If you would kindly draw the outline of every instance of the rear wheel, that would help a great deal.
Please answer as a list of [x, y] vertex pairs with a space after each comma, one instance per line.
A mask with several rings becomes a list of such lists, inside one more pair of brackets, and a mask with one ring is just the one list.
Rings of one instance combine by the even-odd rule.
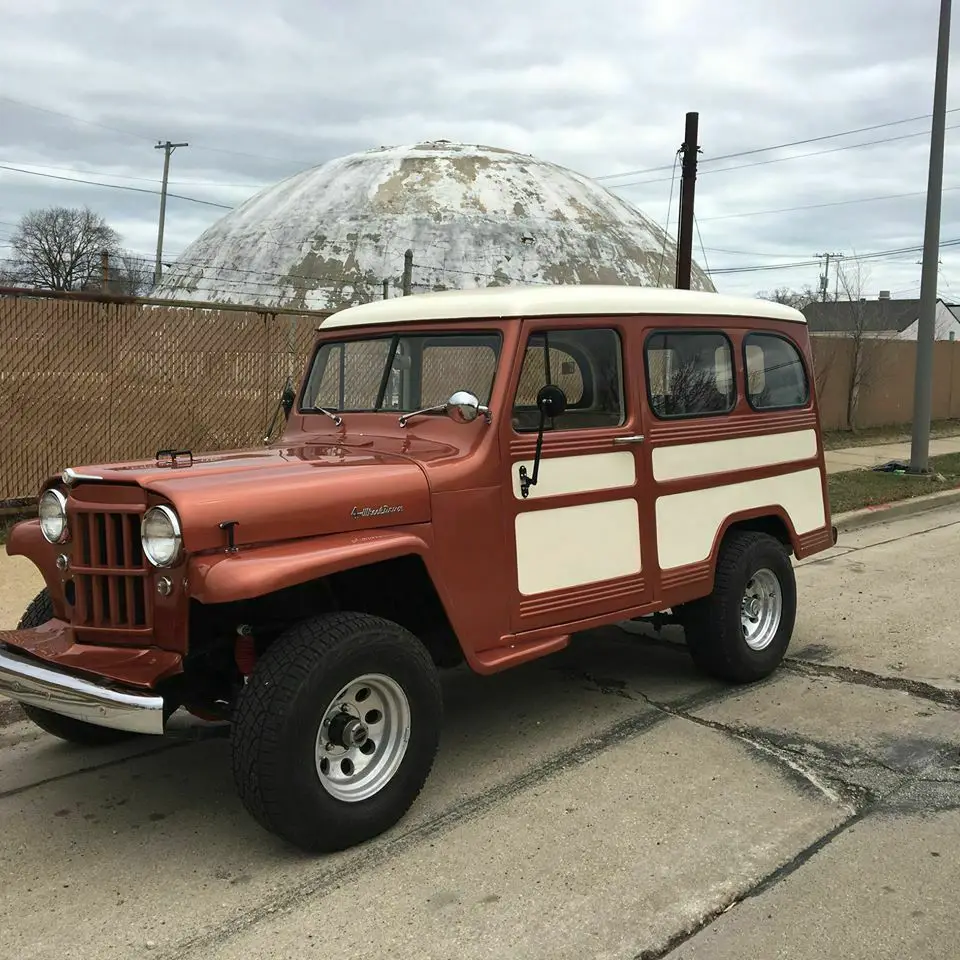
[[[46, 732], [65, 741], [84, 746], [103, 746], [123, 741], [131, 738], [137, 734], [91, 724], [28, 704], [21, 704], [21, 708], [29, 719]], [[18, 625], [18, 629], [27, 629], [40, 626], [53, 618], [54, 613], [49, 591], [45, 588], [31, 603]]]
[[796, 612], [796, 585], [793, 567], [786, 549], [778, 540], [766, 534], [755, 532], [734, 532], [725, 539], [718, 559], [714, 589], [710, 596], [684, 606], [683, 619], [688, 647], [696, 664], [708, 674], [727, 681], [743, 683], [759, 680], [773, 672], [784, 657], [792, 635]]
[[423, 643], [400, 626], [380, 618], [358, 613], [335, 613], [305, 620], [279, 637], [261, 657], [240, 696], [233, 722], [233, 770], [238, 793], [249, 812], [266, 828], [306, 851], [325, 852], [347, 848], [380, 834], [401, 819], [416, 799], [431, 769], [439, 740], [442, 701], [437, 671]]

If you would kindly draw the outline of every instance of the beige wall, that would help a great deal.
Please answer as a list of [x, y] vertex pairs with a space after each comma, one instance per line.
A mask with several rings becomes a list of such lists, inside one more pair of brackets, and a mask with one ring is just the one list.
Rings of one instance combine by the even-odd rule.
[[[861, 428], [894, 424], [909, 424], [912, 419], [916, 342], [873, 340], [863, 345], [863, 377], [855, 425]], [[847, 403], [850, 391], [853, 345], [849, 340], [833, 337], [813, 336], [815, 371], [823, 425], [828, 429], [848, 428]], [[934, 344], [933, 419], [960, 418], [960, 342], [941, 341]]]

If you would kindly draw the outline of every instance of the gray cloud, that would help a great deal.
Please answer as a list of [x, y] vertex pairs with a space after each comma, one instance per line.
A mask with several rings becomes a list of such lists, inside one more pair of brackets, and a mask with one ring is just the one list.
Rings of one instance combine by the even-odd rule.
[[[763, 2], [756, 0], [653, 0], [588, 4], [557, 0], [545, 8], [494, 0], [481, 6], [427, 0], [413, 7], [376, 0], [357, 5], [241, 0], [216, 4], [169, 0], [160, 7], [142, 0], [32, 0], [30, 5], [6, 3], [0, 45], [0, 87], [8, 96], [105, 125], [84, 124], [0, 99], [0, 163], [73, 170], [77, 175], [155, 191], [162, 157], [152, 146], [156, 138], [190, 141], [173, 159], [171, 191], [229, 205], [300, 169], [358, 149], [435, 138], [480, 142], [528, 152], [590, 175], [670, 166], [682, 136], [684, 111], [699, 109], [704, 162], [698, 186], [698, 213], [707, 262], [713, 269], [807, 260], [818, 250], [873, 251], [922, 243], [923, 195], [744, 217], [731, 215], [925, 190], [927, 120], [780, 152], [779, 157], [919, 131], [913, 139], [776, 163], [742, 166], [778, 156], [768, 153], [712, 164], [713, 157], [930, 112], [938, 0]], [[120, 230], [129, 246], [149, 256], [154, 248], [158, 197], [0, 171], [0, 245], [26, 210], [53, 203], [90, 204]], [[168, 210], [166, 251], [172, 257], [225, 211], [172, 198]], [[666, 221], [670, 169], [620, 180], [651, 181], [613, 189], [660, 223]], [[717, 277], [720, 289], [738, 292], [816, 281], [817, 266]], [[918, 255], [870, 264], [873, 286], [913, 292], [919, 287]], [[942, 238], [960, 237], [960, 190], [944, 194]], [[942, 278], [960, 296], [960, 255], [945, 249]], [[945, 185], [960, 185], [953, 160], [958, 131], [949, 131]]]

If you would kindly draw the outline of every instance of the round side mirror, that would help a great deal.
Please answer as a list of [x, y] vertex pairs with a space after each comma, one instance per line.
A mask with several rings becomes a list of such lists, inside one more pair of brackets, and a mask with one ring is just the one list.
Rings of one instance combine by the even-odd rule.
[[468, 423], [474, 421], [480, 413], [480, 401], [476, 396], [468, 391], [458, 391], [449, 398], [446, 404], [446, 413], [454, 421], [460, 423]]
[[539, 390], [537, 397], [537, 405], [541, 412], [552, 418], [562, 415], [566, 411], [567, 401], [565, 393], [561, 388], [553, 384], [547, 384]]

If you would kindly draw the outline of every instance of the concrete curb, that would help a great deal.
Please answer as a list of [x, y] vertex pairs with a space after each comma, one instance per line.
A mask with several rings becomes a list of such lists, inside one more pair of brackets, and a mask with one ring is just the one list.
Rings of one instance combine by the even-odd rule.
[[902, 500], [836, 515], [832, 520], [839, 532], [847, 532], [931, 511], [960, 503], [960, 488], [956, 488], [918, 497]]

